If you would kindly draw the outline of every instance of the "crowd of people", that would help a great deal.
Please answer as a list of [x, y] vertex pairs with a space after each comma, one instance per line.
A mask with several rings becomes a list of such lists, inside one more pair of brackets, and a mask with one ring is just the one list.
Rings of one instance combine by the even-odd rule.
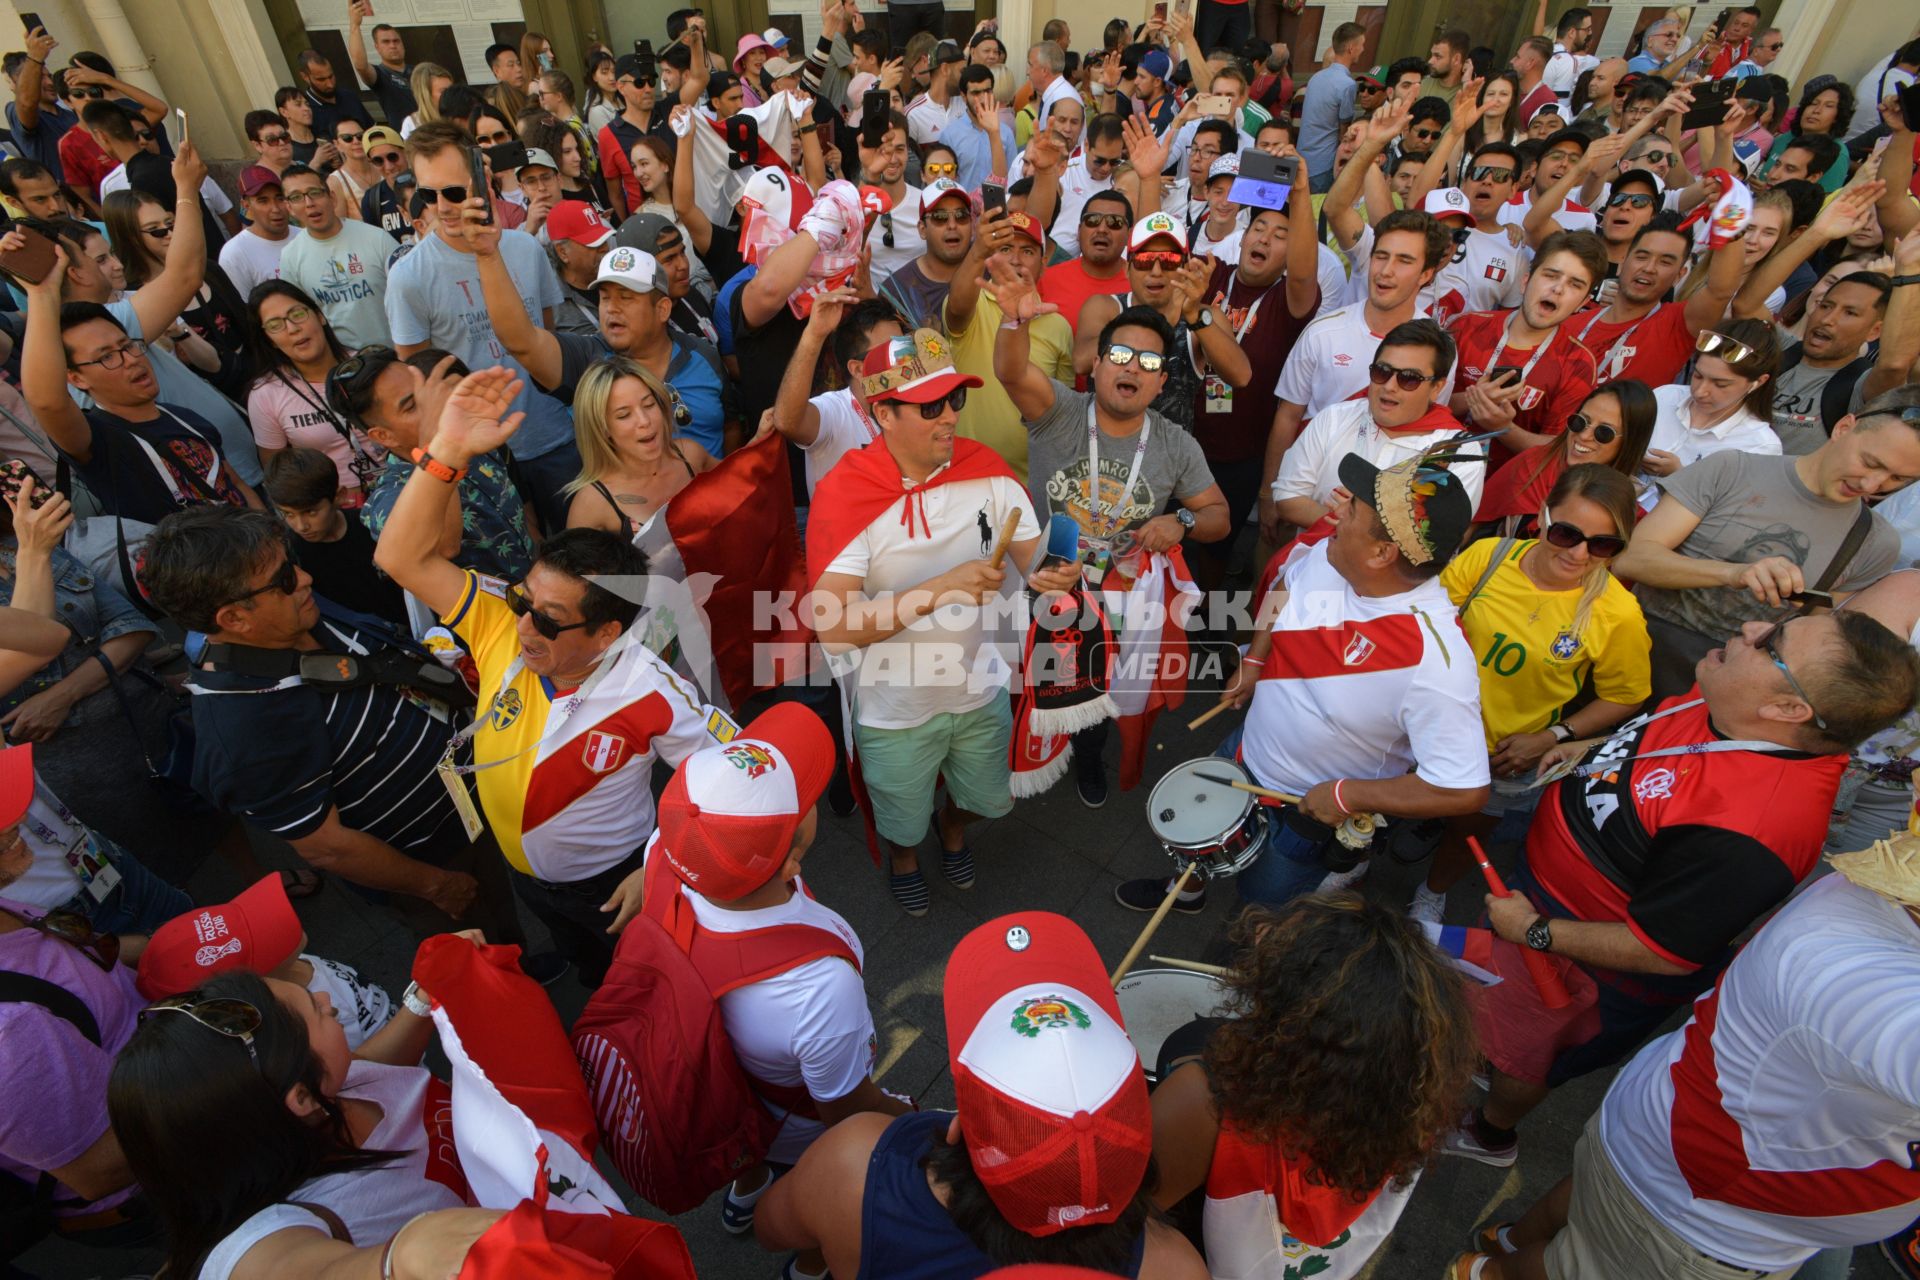
[[[592, 994], [548, 1093], [578, 1098], [637, 1201], [671, 1214], [715, 1198], [724, 1228], [783, 1256], [782, 1276], [976, 1277], [1030, 1262], [1143, 1277], [1351, 1278], [1368, 1266], [1434, 1160], [1516, 1164], [1527, 1115], [1570, 1080], [1616, 1072], [1560, 1183], [1516, 1220], [1466, 1223], [1449, 1280], [1841, 1276], [1856, 1246], [1919, 1278], [1920, 712], [1920, 31], [1891, 30], [1866, 75], [1778, 75], [1786, 39], [1754, 7], [1644, 14], [1623, 56], [1597, 57], [1595, 12], [1542, 4], [1507, 55], [1454, 28], [1399, 51], [1342, 22], [1310, 60], [1254, 34], [1245, 2], [1160, 5], [1080, 48], [1057, 18], [1030, 41], [911, 0], [824, 0], [812, 46], [775, 28], [725, 43], [700, 9], [675, 10], [657, 37], [565, 69], [535, 31], [456, 75], [352, 0], [345, 68], [309, 49], [273, 102], [245, 115], [246, 163], [218, 182], [166, 103], [35, 27], [9, 55], [0, 336], [0, 1245], [10, 1259], [47, 1236], [144, 1253], [176, 1277], [452, 1276], [498, 1250], [556, 1276], [584, 1246], [504, 1234], [525, 1207], [480, 1172], [458, 1099], [421, 1064], [437, 1030], [456, 1064], [504, 1039], [452, 994], [448, 946], [533, 995], [569, 974]], [[973, 853], [982, 826], [1057, 785], [1091, 808], [1142, 797], [1156, 714], [1183, 704], [1222, 714], [1202, 781], [1232, 826], [1176, 838], [1176, 798], [1149, 807], [1176, 873], [1120, 882], [1111, 905], [1146, 924], [1232, 896], [1213, 1013], [1143, 1047], [1082, 924], [1025, 910], [975, 928], [943, 962], [952, 1109], [928, 1110], [882, 1086], [863, 939], [801, 873], [823, 822], [846, 822], [906, 917], [1009, 867]], [[296, 904], [332, 884], [431, 940], [399, 998], [307, 939]], [[210, 848], [251, 886], [230, 903], [195, 903], [188, 882]], [[1424, 866], [1411, 902], [1370, 887], [1377, 859]], [[544, 1144], [537, 1208], [567, 1200]]]

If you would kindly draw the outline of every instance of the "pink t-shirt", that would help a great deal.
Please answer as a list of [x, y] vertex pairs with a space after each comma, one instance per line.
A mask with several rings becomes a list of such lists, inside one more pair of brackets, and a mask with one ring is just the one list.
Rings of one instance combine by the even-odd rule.
[[[337, 465], [341, 487], [357, 490], [361, 484], [352, 467], [354, 447], [378, 464], [384, 462], [387, 451], [358, 430], [350, 428], [327, 409], [324, 384], [306, 382], [297, 378], [291, 383], [271, 374], [256, 381], [247, 400], [248, 417], [256, 444], [263, 450], [280, 450], [292, 447], [306, 447], [326, 453]], [[353, 447], [348, 444], [346, 431], [352, 431]]]

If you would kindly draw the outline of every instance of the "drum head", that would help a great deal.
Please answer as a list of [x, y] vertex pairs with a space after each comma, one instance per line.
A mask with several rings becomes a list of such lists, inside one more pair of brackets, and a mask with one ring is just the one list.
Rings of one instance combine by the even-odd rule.
[[1128, 1035], [1138, 1051], [1145, 1070], [1151, 1079], [1162, 1046], [1170, 1035], [1197, 1017], [1225, 1014], [1227, 995], [1215, 977], [1183, 970], [1151, 969], [1130, 971], [1114, 988]]
[[1164, 845], [1175, 847], [1204, 847], [1216, 843], [1241, 823], [1256, 801], [1252, 794], [1197, 776], [1197, 771], [1242, 781], [1251, 781], [1245, 770], [1235, 762], [1217, 757], [1205, 757], [1178, 764], [1158, 781], [1148, 797], [1148, 816], [1151, 830]]

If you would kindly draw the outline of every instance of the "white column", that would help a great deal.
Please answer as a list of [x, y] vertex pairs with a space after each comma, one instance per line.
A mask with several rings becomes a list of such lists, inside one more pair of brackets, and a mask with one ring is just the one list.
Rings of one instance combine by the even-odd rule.
[[1790, 84], [1799, 84], [1811, 56], [1827, 42], [1829, 24], [1836, 18], [1837, 0], [1785, 0], [1773, 22], [1783, 31], [1784, 43], [1779, 58], [1769, 69], [1771, 73], [1785, 77]]
[[113, 64], [120, 78], [157, 96], [164, 96], [146, 53], [132, 31], [119, 0], [83, 0], [85, 10], [103, 46], [103, 52]]
[[1016, 83], [1025, 76], [1026, 50], [1039, 39], [1038, 32], [1034, 29], [1032, 0], [1000, 0], [997, 15], [1001, 40], [1006, 49], [1008, 67], [1014, 72]]
[[[255, 104], [271, 104], [278, 86], [290, 82], [269, 52], [270, 28], [263, 30], [264, 15], [255, 15], [257, 5], [247, 0], [207, 0], [215, 30], [222, 34], [224, 45], [246, 101]], [[117, 0], [87, 0], [88, 6], [109, 5], [118, 8]], [[349, 80], [353, 73], [348, 69], [344, 74]]]

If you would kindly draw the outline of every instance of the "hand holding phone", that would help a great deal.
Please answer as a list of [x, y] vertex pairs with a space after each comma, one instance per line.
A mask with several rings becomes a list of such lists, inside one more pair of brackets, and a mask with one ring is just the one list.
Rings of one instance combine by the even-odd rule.
[[983, 183], [980, 189], [982, 201], [983, 212], [998, 210], [1004, 210], [1006, 202], [1006, 187], [997, 184]]
[[479, 198], [484, 204], [483, 225], [493, 225], [494, 213], [492, 205], [492, 192], [484, 154], [479, 148], [469, 150], [469, 198]]
[[1197, 96], [1195, 104], [1198, 114], [1204, 117], [1227, 118], [1233, 113], [1233, 101], [1231, 95], [1219, 93], [1205, 93]]
[[860, 144], [869, 149], [877, 149], [883, 144], [886, 132], [890, 126], [891, 94], [883, 89], [871, 89], [862, 94]]

